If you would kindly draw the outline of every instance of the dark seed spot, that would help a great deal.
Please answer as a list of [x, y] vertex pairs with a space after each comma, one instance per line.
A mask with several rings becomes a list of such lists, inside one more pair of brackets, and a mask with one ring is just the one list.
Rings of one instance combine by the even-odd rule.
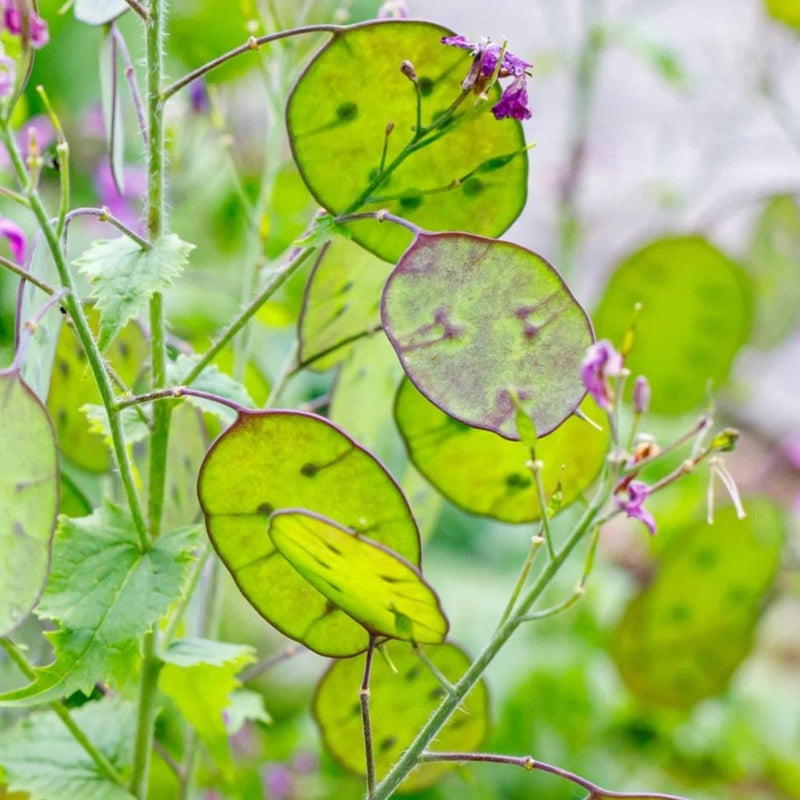
[[478, 178], [473, 176], [465, 181], [462, 186], [462, 191], [465, 196], [475, 196], [481, 193], [485, 189], [485, 184]]
[[350, 712], [352, 716], [359, 716], [360, 718], [361, 712], [361, 707], [360, 702], [355, 702], [351, 707], [351, 712]]
[[717, 561], [717, 555], [713, 550], [709, 549], [697, 551], [697, 553], [694, 560], [697, 567], [701, 569], [709, 569], [714, 567]]
[[337, 555], [341, 555], [341, 551], [336, 547], [332, 544], [328, 542], [324, 542], [325, 545], [329, 551]]
[[673, 622], [684, 622], [691, 618], [692, 614], [691, 610], [688, 606], [681, 604], [676, 604], [670, 611], [670, 616]]
[[400, 198], [399, 202], [402, 208], [406, 210], [413, 210], [420, 207], [423, 202], [423, 197], [418, 194], [412, 194]]
[[59, 359], [58, 363], [58, 367], [59, 371], [64, 377], [68, 377], [70, 371], [68, 363], [66, 361]]
[[340, 104], [336, 110], [336, 115], [339, 121], [346, 122], [351, 121], [356, 118], [358, 112], [358, 108], [356, 104], [352, 102], [347, 102]]
[[257, 509], [257, 514], [267, 515], [267, 516], [273, 513], [274, 509], [274, 506], [267, 502], [264, 502], [259, 505]]
[[427, 96], [431, 94], [434, 88], [435, 84], [433, 79], [427, 76], [423, 76], [418, 79], [419, 92], [423, 96]]
[[419, 667], [412, 667], [406, 674], [404, 679], [408, 682], [413, 682], [419, 674]]
[[397, 740], [395, 736], [389, 736], [381, 740], [378, 747], [381, 752], [385, 752], [389, 750], [396, 744]]
[[507, 476], [505, 480], [506, 486], [510, 489], [524, 489], [530, 486], [533, 480], [528, 476], [523, 474], [514, 473]]
[[313, 463], [309, 463], [304, 464], [301, 468], [300, 473], [305, 477], [313, 477], [317, 474], [319, 470], [319, 466]]
[[446, 692], [443, 687], [436, 687], [429, 693], [428, 698], [432, 700], [436, 700], [440, 699], [445, 696]]
[[119, 353], [122, 358], [127, 358], [130, 354], [130, 347], [124, 342], [119, 342]]
[[351, 290], [354, 286], [354, 282], [351, 280], [352, 281], [347, 281], [342, 287], [341, 291], [343, 292], [347, 292]]
[[329, 600], [326, 600], [325, 608], [324, 609], [323, 616], [328, 615], [337, 610], [337, 606]]
[[401, 579], [393, 576], [383, 575], [379, 575], [380, 579], [388, 583], [392, 584], [401, 582]]

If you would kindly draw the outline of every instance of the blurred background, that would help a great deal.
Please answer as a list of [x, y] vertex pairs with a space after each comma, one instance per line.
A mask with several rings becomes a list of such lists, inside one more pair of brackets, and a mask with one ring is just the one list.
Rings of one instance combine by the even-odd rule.
[[[408, 1], [409, 16], [434, 21], [474, 40], [486, 35], [534, 65], [528, 85], [533, 118], [524, 122], [530, 157], [528, 206], [503, 237], [536, 251], [557, 267], [595, 320], [598, 334], [618, 337], [623, 294], [648, 272], [638, 252], [655, 242], [679, 240], [681, 265], [698, 277], [719, 257], [742, 277], [741, 322], [732, 335], [726, 296], [711, 295], [705, 330], [687, 329], [684, 299], [680, 269], [653, 290], [653, 305], [676, 329], [643, 342], [636, 354], [655, 387], [669, 394], [682, 349], [702, 338], [698, 369], [712, 371], [718, 420], [742, 431], [738, 449], [725, 461], [751, 514], [738, 524], [718, 484], [718, 525], [706, 526], [708, 474], [694, 475], [652, 500], [660, 531], [652, 540], [637, 523], [616, 521], [604, 530], [585, 598], [562, 614], [523, 629], [488, 672], [492, 722], [484, 750], [532, 756], [569, 769], [612, 789], [673, 792], [697, 799], [781, 800], [800, 797], [800, 331], [800, 9], [797, 0], [499, 0]], [[235, 60], [169, 102], [170, 228], [197, 245], [189, 270], [168, 299], [174, 346], [202, 350], [305, 229], [315, 206], [292, 164], [281, 111], [299, 70], [323, 39], [308, 38]], [[210, 759], [199, 767], [205, 797], [324, 799], [361, 797], [362, 781], [346, 774], [323, 749], [308, 704], [326, 660], [289, 647], [226, 583], [220, 618], [222, 640], [251, 643], [275, 665], [246, 684], [261, 693], [272, 723], [248, 723], [234, 738], [237, 784], [223, 789]], [[124, 192], [113, 181], [101, 100], [110, 67], [101, 28], [81, 24], [50, 0], [39, 5], [50, 26], [52, 43], [38, 53], [30, 85], [44, 84], [71, 141], [74, 206], [105, 204], [134, 227], [140, 224], [144, 178], [134, 110], [127, 96], [122, 98]], [[497, 523], [434, 500], [421, 478], [412, 478], [427, 532], [425, 568], [451, 619], [452, 639], [474, 656], [495, 626], [528, 549], [533, 526]], [[377, 17], [380, 2], [173, 0], [170, 15], [167, 72], [176, 78], [248, 37], [302, 22], [354, 22]], [[400, 475], [408, 469], [405, 448], [386, 412], [400, 375], [395, 367], [363, 358], [323, 372], [303, 373], [286, 385], [283, 404], [318, 403]], [[260, 312], [256, 324], [220, 365], [236, 372], [261, 406], [291, 353], [306, 272]], [[409, 796], [423, 798], [568, 800], [586, 794], [556, 778], [488, 765], [456, 770], [444, 783]], [[664, 444], [692, 426], [706, 399], [657, 402], [642, 428]], [[698, 621], [683, 632], [663, 628], [654, 611], [641, 610], [657, 591], [683, 598]], [[723, 656], [692, 662], [707, 679], [684, 692], [661, 693], [674, 660], [693, 659], [702, 644]], [[0, 272], [0, 349], [11, 360], [17, 281]], [[20, 127], [36, 125], [40, 144], [51, 155], [54, 135], [31, 88], [17, 112]], [[65, 474], [86, 496], [101, 496], [107, 481], [65, 456]], [[757, 574], [740, 616], [721, 587], [741, 572]], [[69, 231], [73, 256], [107, 231], [97, 222], [78, 220]], [[548, 597], [556, 603], [568, 596], [582, 570], [582, 556], [567, 566]], [[142, 57], [138, 28], [127, 14], [117, 22], [136, 66]], [[167, 768], [155, 759], [153, 797], [174, 796]], [[42, 185], [56, 208], [56, 165], [50, 159]], [[705, 585], [690, 568], [695, 557], [716, 564]], [[159, 735], [166, 748], [179, 739], [166, 713]], [[637, 645], [640, 633], [652, 646], [645, 661]], [[0, 212], [28, 225], [5, 201]], [[328, 404], [339, 367], [341, 392]], [[185, 522], [199, 514], [189, 497]]]

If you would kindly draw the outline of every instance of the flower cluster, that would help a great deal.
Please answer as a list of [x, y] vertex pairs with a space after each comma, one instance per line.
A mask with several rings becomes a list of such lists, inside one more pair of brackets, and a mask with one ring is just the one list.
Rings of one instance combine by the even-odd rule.
[[49, 42], [49, 34], [47, 24], [39, 15], [17, 0], [0, 0], [0, 7], [3, 17], [3, 26], [11, 35], [20, 36], [33, 48], [38, 50]]
[[510, 118], [522, 120], [531, 118], [526, 85], [527, 71], [533, 66], [512, 53], [503, 50], [502, 46], [485, 38], [477, 42], [468, 41], [462, 34], [441, 39], [443, 44], [458, 47], [469, 51], [473, 57], [473, 67], [463, 85], [465, 89], [474, 89], [479, 92], [483, 90], [487, 82], [495, 73], [500, 59], [500, 65], [497, 74], [498, 78], [513, 77], [511, 83], [506, 86], [499, 102], [491, 109], [496, 119]]

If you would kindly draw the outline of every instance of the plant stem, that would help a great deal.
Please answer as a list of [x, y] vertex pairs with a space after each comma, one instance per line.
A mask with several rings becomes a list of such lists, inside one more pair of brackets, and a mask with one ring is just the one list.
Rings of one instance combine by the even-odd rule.
[[[101, 773], [110, 781], [118, 785], [123, 785], [123, 778], [106, 757], [89, 739], [72, 717], [69, 710], [59, 701], [54, 701], [48, 704], [52, 711], [56, 714], [78, 743], [97, 766]], [[35, 671], [12, 641], [5, 638], [0, 638], [0, 643], [23, 675], [30, 680], [35, 679]]]
[[543, 481], [541, 474], [543, 462], [537, 459], [534, 450], [531, 450], [531, 459], [529, 466], [534, 478], [541, 515], [541, 528], [547, 547], [548, 554], [551, 560], [555, 557], [555, 554], [550, 525], [548, 503]]
[[111, 214], [109, 208], [104, 206], [99, 208], [89, 207], [83, 207], [71, 210], [65, 217], [64, 234], [73, 219], [79, 216], [95, 216], [102, 222], [107, 222], [115, 227], [136, 243], [144, 250], [148, 250], [152, 248], [152, 243], [140, 236], [126, 225], [120, 220]]
[[589, 791], [591, 800], [615, 800], [619, 798], [629, 798], [633, 800], [687, 800], [687, 798], [668, 794], [644, 792], [618, 792], [605, 789], [594, 783], [568, 770], [535, 759], [531, 756], [510, 756], [501, 754], [444, 752], [427, 751], [421, 754], [419, 762], [463, 762], [496, 763], [521, 767], [527, 771], [540, 771], [549, 773], [565, 779]]
[[117, 402], [115, 408], [119, 410], [132, 406], [164, 399], [177, 399], [187, 396], [193, 396], [223, 405], [239, 413], [244, 410], [242, 406], [234, 401], [206, 391], [196, 390], [183, 386], [177, 386], [157, 390], [133, 397], [123, 399]]
[[525, 563], [524, 563], [511, 596], [498, 624], [498, 628], [502, 627], [513, 611], [515, 605], [529, 574], [534, 562], [537, 553], [542, 544], [544, 544], [544, 538], [540, 535], [534, 535], [531, 539], [531, 545]]
[[149, 15], [145, 8], [136, 0], [124, 0], [131, 9], [147, 23], [150, 19]]
[[49, 295], [54, 294], [57, 290], [30, 274], [28, 270], [12, 261], [4, 257], [0, 256], [0, 265], [19, 276], [23, 281], [27, 281]]
[[[145, 55], [147, 90], [147, 125], [148, 137], [146, 151], [148, 185], [146, 214], [148, 238], [155, 242], [164, 232], [164, 129], [163, 106], [160, 94], [163, 74], [163, 51], [166, 5], [165, 0], [150, 0], [149, 19], [145, 27]], [[155, 626], [144, 637], [140, 682], [138, 715], [131, 786], [132, 793], [140, 800], [145, 800], [148, 794], [149, 772], [153, 746], [158, 676], [162, 663], [157, 656], [157, 630]], [[153, 427], [149, 443], [148, 520], [150, 543], [160, 535], [162, 522], [166, 476], [169, 427], [172, 404], [159, 402], [153, 409]], [[166, 336], [162, 294], [157, 292], [151, 296], [149, 309], [151, 345], [151, 390], [156, 391], [163, 388], [166, 382]]]
[[76, 332], [99, 390], [102, 403], [108, 413], [113, 452], [123, 488], [139, 538], [141, 550], [149, 548], [147, 529], [125, 440], [121, 420], [114, 410], [115, 397], [113, 385], [77, 294], [65, 253], [36, 187], [30, 182], [26, 168], [17, 144], [6, 121], [0, 125], [0, 137], [8, 153], [20, 184], [41, 229], [56, 266], [62, 286], [68, 291], [63, 303], [74, 323]]
[[203, 75], [241, 54], [258, 50], [262, 45], [285, 38], [308, 33], [326, 32], [338, 34], [345, 30], [344, 26], [329, 24], [315, 24], [285, 30], [259, 37], [251, 37], [241, 45], [197, 68], [169, 86], [165, 88], [161, 95], [162, 100], [165, 101], [178, 91]]
[[455, 711], [469, 692], [482, 676], [493, 659], [523, 621], [527, 613], [589, 529], [593, 526], [596, 517], [606, 501], [610, 488], [606, 479], [560, 550], [556, 552], [555, 558], [547, 563], [534, 584], [520, 605], [518, 612], [503, 623], [454, 687], [453, 693], [445, 698], [421, 729], [414, 740], [376, 788], [372, 800], [387, 800], [418, 763], [423, 752]]
[[130, 788], [135, 797], [144, 800], [147, 796], [150, 764], [156, 708], [156, 701], [158, 677], [162, 664], [156, 655], [157, 644], [155, 631], [152, 630], [145, 635], [143, 643], [143, 656], [141, 670], [138, 712], [133, 764]]
[[365, 751], [366, 766], [367, 800], [373, 800], [376, 779], [369, 705], [370, 693], [369, 684], [376, 639], [375, 634], [370, 634], [365, 663], [364, 674], [359, 693]]
[[275, 293], [314, 252], [316, 248], [303, 248], [295, 251], [285, 265], [272, 275], [268, 283], [243, 311], [233, 320], [208, 351], [203, 355], [195, 366], [183, 380], [186, 385], [191, 384], [225, 347], [230, 341], [257, 312], [262, 305]]
[[119, 50], [124, 66], [124, 70], [143, 141], [146, 146], [149, 138], [147, 119], [143, 103], [136, 80], [135, 71], [125, 40], [116, 23], [112, 22], [110, 26], [110, 31]]

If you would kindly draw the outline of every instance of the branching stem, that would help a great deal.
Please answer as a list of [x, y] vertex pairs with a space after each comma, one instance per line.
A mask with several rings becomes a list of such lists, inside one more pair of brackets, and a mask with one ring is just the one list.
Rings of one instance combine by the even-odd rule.
[[372, 800], [374, 794], [376, 781], [372, 734], [369, 705], [370, 695], [369, 683], [376, 640], [375, 634], [370, 634], [366, 656], [364, 674], [359, 693], [365, 751], [366, 765], [367, 800]]

